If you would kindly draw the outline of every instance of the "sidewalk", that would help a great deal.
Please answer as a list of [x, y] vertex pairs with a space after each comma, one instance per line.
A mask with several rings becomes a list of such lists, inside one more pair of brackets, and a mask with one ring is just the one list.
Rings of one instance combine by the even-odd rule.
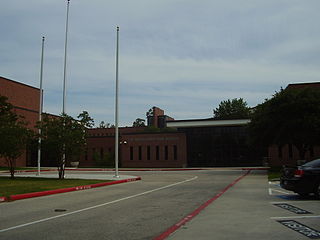
[[[116, 177], [114, 173], [110, 172], [100, 172], [102, 171], [96, 172], [92, 171], [88, 172], [83, 171], [79, 172], [73, 171], [65, 171], [65, 179], [83, 179], [106, 180], [112, 180], [106, 182], [93, 184], [82, 186], [78, 186], [58, 189], [36, 192], [26, 193], [22, 194], [12, 195], [8, 197], [0, 196], [0, 203], [2, 202], [37, 197], [74, 191], [85, 190], [93, 188], [100, 187], [128, 182], [136, 181], [141, 180], [141, 177], [125, 175], [120, 174]], [[47, 178], [53, 178], [58, 179], [58, 171], [45, 171], [40, 173], [40, 175], [37, 175], [37, 172], [22, 172], [24, 171], [15, 173], [15, 178], [24, 177]], [[6, 172], [0, 172], [0, 177], [6, 176], [10, 176], [10, 173]]]
[[[268, 239], [306, 239], [306, 237], [283, 226], [271, 217], [288, 215], [291, 216], [288, 212], [278, 208], [271, 204], [272, 200], [281, 202], [281, 199], [268, 195], [269, 186], [266, 174], [253, 171], [213, 202], [198, 215], [169, 236], [167, 239], [176, 240], [194, 239], [201, 240], [215, 239], [220, 240], [229, 239], [257, 239], [261, 240]], [[316, 225], [318, 232], [320, 226]], [[318, 221], [318, 218], [313, 221]]]
[[[106, 180], [122, 180], [127, 179], [136, 178], [136, 176], [126, 175], [119, 173], [119, 177], [115, 177], [115, 173], [111, 171], [104, 171], [104, 172], [99, 170], [97, 171], [90, 170], [86, 171], [84, 170], [78, 171], [74, 169], [70, 171], [66, 170], [65, 177], [67, 179], [85, 179]], [[38, 176], [36, 171], [32, 172], [29, 172], [19, 171], [15, 173], [15, 177], [31, 177], [52, 178], [58, 178], [58, 171], [56, 170], [52, 170], [50, 171], [41, 171], [40, 176]], [[0, 172], [0, 176], [10, 176], [10, 174], [7, 170], [6, 172], [2, 171], [4, 172]]]

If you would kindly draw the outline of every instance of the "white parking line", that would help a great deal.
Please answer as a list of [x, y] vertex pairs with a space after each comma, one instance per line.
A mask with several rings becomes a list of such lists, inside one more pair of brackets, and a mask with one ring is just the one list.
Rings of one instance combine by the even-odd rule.
[[288, 219], [296, 219], [311, 218], [320, 218], [320, 215], [310, 215], [312, 216], [308, 215], [310, 216], [296, 216], [280, 217], [271, 217], [269, 218], [275, 220]]
[[158, 188], [144, 192], [126, 197], [122, 198], [112, 201], [93, 206], [86, 208], [63, 214], [51, 217], [42, 219], [35, 221], [19, 225], [4, 229], [0, 229], [0, 233], [20, 228], [51, 220], [71, 215], [89, 210], [97, 208], [115, 203], [144, 195], [161, 190], [168, 188], [194, 180], [198, 178], [196, 175], [195, 177], [179, 182], [178, 182], [171, 184]]
[[272, 195], [272, 191], [278, 192], [283, 194], [290, 195], [293, 193], [290, 193], [278, 190], [270, 188], [269, 189], [269, 195]]

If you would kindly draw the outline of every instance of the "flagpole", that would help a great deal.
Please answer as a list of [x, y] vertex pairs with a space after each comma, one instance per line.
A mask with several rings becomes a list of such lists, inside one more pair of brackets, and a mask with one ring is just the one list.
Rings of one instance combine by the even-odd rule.
[[119, 177], [118, 167], [119, 159], [119, 128], [118, 126], [119, 114], [118, 107], [119, 109], [119, 104], [118, 100], [119, 96], [119, 82], [118, 78], [119, 74], [118, 68], [119, 58], [119, 27], [117, 27], [116, 49], [116, 86], [115, 105], [115, 176], [113, 177]]
[[63, 104], [62, 113], [65, 114], [66, 112], [66, 79], [67, 61], [67, 55], [68, 37], [68, 30], [69, 12], [69, 8], [70, 0], [67, 0], [67, 13], [66, 20], [65, 37], [65, 43], [64, 60], [64, 70], [63, 87]]
[[[68, 30], [69, 14], [69, 10], [70, 0], [67, 0], [67, 14], [66, 19], [65, 38], [65, 42], [64, 61], [64, 69], [63, 88], [63, 101], [62, 114], [65, 115], [66, 113], [66, 80], [67, 62], [67, 55], [68, 37]], [[62, 160], [62, 178], [64, 178], [65, 172], [64, 172], [66, 160], [65, 145], [64, 146]]]
[[[42, 120], [43, 104], [43, 89], [42, 85], [43, 79], [43, 65], [44, 53], [44, 49], [45, 37], [42, 37], [42, 43], [41, 58], [40, 77], [40, 91], [39, 110], [39, 123], [40, 125]], [[42, 142], [41, 133], [41, 127], [39, 127], [38, 131], [39, 135], [38, 142], [38, 170], [37, 175], [40, 176], [41, 160], [41, 140]]]

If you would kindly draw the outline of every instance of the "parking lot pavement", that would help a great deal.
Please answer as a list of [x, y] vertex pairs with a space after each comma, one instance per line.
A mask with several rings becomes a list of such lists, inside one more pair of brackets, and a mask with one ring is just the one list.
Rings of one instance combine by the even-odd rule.
[[221, 196], [217, 199], [192, 220], [184, 225], [171, 235], [168, 239], [178, 240], [187, 239], [261, 239], [288, 239], [292, 240], [299, 239], [320, 239], [320, 201], [312, 198], [302, 199], [297, 195], [281, 189], [277, 183], [268, 184], [266, 172], [253, 171]]

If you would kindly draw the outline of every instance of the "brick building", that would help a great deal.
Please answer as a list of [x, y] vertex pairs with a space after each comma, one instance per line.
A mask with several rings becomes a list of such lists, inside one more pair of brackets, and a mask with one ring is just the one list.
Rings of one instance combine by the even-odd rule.
[[259, 152], [252, 149], [247, 143], [248, 136], [247, 125], [250, 121], [249, 119], [223, 120], [215, 120], [212, 118], [207, 119], [196, 119], [190, 120], [170, 121], [166, 122], [168, 127], [176, 128], [185, 134], [187, 143], [187, 167], [210, 167], [243, 166], [262, 166], [262, 158]]
[[[297, 151], [292, 145], [288, 144], [281, 147], [277, 146], [270, 146], [266, 154], [260, 155], [253, 149], [246, 145], [247, 132], [246, 127], [249, 120], [224, 120], [220, 121], [209, 119], [181, 120], [177, 121], [166, 115], [162, 109], [154, 107], [148, 115], [148, 127], [125, 127], [119, 128], [119, 161], [121, 167], [174, 167], [249, 166], [262, 165], [262, 157], [268, 158], [269, 164], [273, 166], [288, 164], [294, 164], [300, 159]], [[14, 106], [14, 111], [19, 115], [23, 116], [28, 123], [29, 128], [35, 130], [35, 125], [38, 119], [40, 90], [36, 88], [0, 76], [0, 95], [8, 97], [8, 101]], [[87, 167], [101, 165], [105, 159], [113, 159], [115, 144], [115, 128], [97, 128], [88, 130], [86, 153], [80, 158], [80, 166]], [[35, 166], [36, 155], [26, 151], [17, 161], [17, 166]], [[320, 156], [320, 146], [315, 146], [306, 153], [306, 161]], [[289, 84], [287, 88], [302, 88], [307, 87], [320, 88], [320, 82], [315, 83]], [[0, 166], [6, 166], [4, 159], [0, 159]], [[167, 127], [176, 129], [168, 131]]]
[[[119, 128], [119, 138], [120, 142], [119, 151], [119, 161], [121, 167], [182, 167], [186, 166], [186, 140], [185, 133], [161, 131], [166, 125], [164, 119], [169, 119], [173, 120], [173, 118], [165, 115], [163, 110], [154, 106], [148, 120], [149, 127], [127, 127]], [[80, 166], [92, 166], [99, 165], [105, 157], [114, 155], [115, 141], [115, 128], [97, 128], [95, 129], [88, 129], [87, 148], [85, 155], [80, 160]], [[158, 128], [158, 132], [154, 132], [154, 128], [150, 129], [151, 126]]]
[[[22, 116], [27, 123], [29, 128], [35, 130], [35, 125], [39, 118], [39, 107], [40, 89], [21, 83], [2, 77], [0, 77], [0, 95], [8, 97], [8, 102], [14, 106], [14, 112], [18, 115]], [[16, 166], [27, 166], [27, 156], [26, 151], [23, 155], [16, 160]], [[0, 166], [6, 166], [5, 160], [0, 158]]]

